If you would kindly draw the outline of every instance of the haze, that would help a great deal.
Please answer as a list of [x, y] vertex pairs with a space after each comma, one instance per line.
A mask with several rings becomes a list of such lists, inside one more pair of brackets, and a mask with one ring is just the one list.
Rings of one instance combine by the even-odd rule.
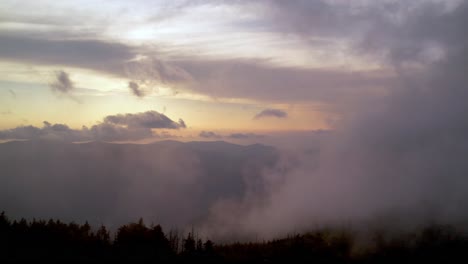
[[195, 225], [202, 232], [213, 237], [268, 237], [305, 230], [316, 225], [363, 224], [386, 218], [389, 224], [405, 227], [434, 221], [461, 226], [467, 220], [468, 184], [468, 37], [465, 29], [468, 22], [468, 2], [460, 0], [302, 1], [98, 1], [5, 1], [0, 2], [0, 141], [0, 208], [13, 217], [57, 217], [115, 226], [142, 217], [149, 222], [160, 222], [166, 227], [188, 228]]

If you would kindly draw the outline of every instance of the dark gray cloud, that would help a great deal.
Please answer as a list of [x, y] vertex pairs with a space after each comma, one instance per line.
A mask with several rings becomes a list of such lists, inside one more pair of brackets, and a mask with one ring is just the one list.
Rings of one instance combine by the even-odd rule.
[[306, 39], [310, 39], [314, 37], [348, 37], [358, 32], [363, 25], [363, 20], [367, 19], [369, 11], [372, 7], [372, 3], [362, 5], [350, 2], [344, 1], [340, 3], [333, 3], [330, 1], [317, 0], [313, 1], [291, 1], [269, 0], [261, 0], [262, 8], [265, 10], [262, 25], [270, 29], [286, 34], [296, 33]]
[[70, 78], [68, 73], [64, 71], [59, 71], [55, 72], [55, 79], [50, 85], [51, 89], [55, 92], [66, 94], [70, 93], [71, 91], [75, 89], [73, 81]]
[[252, 133], [233, 133], [229, 135], [226, 137], [233, 139], [247, 139], [258, 138], [262, 138], [266, 136], [264, 135], [263, 135]]
[[214, 132], [210, 131], [202, 131], [199, 133], [199, 137], [206, 138], [222, 138], [222, 135], [220, 135]]
[[180, 60], [175, 63], [178, 67], [183, 69], [191, 76], [190, 81], [178, 81], [174, 83], [175, 87], [180, 87], [180, 89], [190, 90], [217, 97], [238, 98], [248, 98], [260, 100], [281, 102], [290, 101], [310, 101], [335, 102], [345, 98], [357, 98], [362, 95], [376, 95], [381, 94], [385, 87], [392, 85], [395, 80], [392, 72], [383, 70], [356, 72], [340, 69], [311, 69], [295, 67], [276, 67], [269, 65], [268, 61], [250, 60], [229, 60], [207, 61], [195, 59], [193, 60]]
[[155, 111], [148, 111], [143, 113], [131, 114], [126, 114], [110, 115], [104, 118], [104, 122], [109, 124], [122, 125], [126, 126], [130, 128], [157, 128], [174, 129], [185, 128], [186, 126], [183, 120], [179, 118], [179, 123], [175, 122], [163, 114]]
[[270, 117], [281, 118], [287, 118], [288, 114], [284, 111], [279, 109], [266, 109], [264, 110], [263, 110], [254, 116], [254, 119], [258, 119]]
[[0, 139], [42, 139], [55, 140], [72, 141], [76, 141], [89, 140], [90, 138], [81, 131], [72, 129], [64, 124], [51, 124], [47, 121], [43, 121], [44, 126], [41, 128], [29, 125], [30, 126], [21, 126], [11, 129], [4, 130], [0, 131]]
[[152, 129], [176, 129], [185, 127], [185, 123], [180, 119], [178, 124], [166, 116], [155, 111], [142, 112], [144, 113], [111, 115], [104, 118], [103, 122], [89, 127], [83, 126], [82, 129], [73, 129], [64, 124], [52, 124], [46, 121], [43, 122], [44, 126], [40, 128], [33, 126], [20, 126], [15, 128], [0, 131], [0, 139], [45, 139], [71, 142], [72, 141], [86, 141], [90, 140], [105, 141], [121, 141], [136, 140], [154, 137], [164, 137], [162, 138], [172, 137], [172, 135], [165, 133], [159, 134], [152, 131]]
[[131, 81], [132, 82], [129, 82], [128, 86], [133, 95], [134, 95], [138, 97], [143, 97], [145, 96], [145, 92], [144, 91], [140, 89], [139, 85], [135, 82]]
[[[141, 47], [134, 47], [120, 43], [103, 41], [94, 39], [81, 40], [74, 36], [67, 36], [67, 40], [63, 39], [62, 33], [51, 33], [32, 37], [21, 34], [10, 34], [0, 32], [0, 59], [12, 61], [50, 65], [62, 65], [89, 69], [120, 77], [130, 78], [136, 83], [171, 83], [183, 80], [190, 77], [183, 70], [171, 62], [158, 59], [151, 55], [158, 51], [153, 48]], [[140, 61], [133, 60], [139, 55], [145, 55], [153, 58]]]
[[84, 127], [81, 130], [69, 128], [66, 124], [51, 124], [44, 120], [44, 126], [41, 128], [33, 126], [21, 126], [14, 128], [0, 131], [0, 139], [19, 139], [42, 140], [64, 141], [68, 142], [93, 140], [102, 141], [119, 141], [136, 140], [153, 137], [154, 135], [150, 129], [138, 128], [134, 129], [107, 123], [103, 123], [94, 125], [90, 128]]
[[[460, 44], [459, 40], [463, 33], [463, 29], [457, 26], [467, 21], [464, 15], [465, 3], [457, 1], [413, 1], [409, 3], [405, 1], [338, 1], [334, 2], [322, 0], [312, 1], [286, 1], [266, 0], [260, 2], [265, 11], [260, 23], [265, 27], [284, 34], [294, 34], [300, 37], [307, 43], [314, 45], [317, 39], [328, 38], [332, 40], [343, 40], [352, 45], [348, 51], [362, 56], [369, 56], [373, 59], [385, 64], [392, 64], [406, 62], [427, 62], [438, 48], [444, 50]], [[428, 23], [429, 20], [430, 27], [420, 23]]]
[[44, 39], [25, 36], [12, 34], [0, 33], [0, 59], [30, 63], [44, 64], [49, 65], [65, 65], [101, 71], [110, 74], [121, 76], [125, 76], [124, 65], [126, 61], [130, 60], [136, 55], [131, 47], [122, 44], [116, 43], [105, 42], [97, 40], [67, 40], [55, 39], [51, 36], [44, 35], [51, 38]]

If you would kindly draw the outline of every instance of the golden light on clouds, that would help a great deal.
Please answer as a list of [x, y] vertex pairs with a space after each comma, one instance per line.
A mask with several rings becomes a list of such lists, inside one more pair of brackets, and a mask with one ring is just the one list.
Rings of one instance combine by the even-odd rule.
[[[97, 5], [109, 15], [102, 15], [89, 0], [78, 3], [64, 3], [50, 2], [47, 10], [43, 4], [30, 3], [31, 13], [26, 12], [21, 3], [7, 1], [0, 10], [6, 20], [0, 23], [1, 44], [0, 61], [1, 112], [0, 127], [5, 128], [29, 124], [41, 127], [43, 121], [65, 124], [74, 128], [96, 125], [106, 116], [119, 113], [139, 113], [152, 110], [160, 112], [174, 120], [181, 118], [188, 124], [188, 128], [177, 132], [183, 135], [192, 135], [202, 131], [300, 131], [330, 128], [329, 117], [334, 115], [334, 103], [349, 97], [356, 97], [387, 84], [390, 77], [384, 64], [353, 51], [354, 39], [346, 35], [330, 34], [303, 35], [298, 32], [287, 32], [269, 16], [279, 15], [271, 7], [265, 8], [262, 3], [228, 4], [197, 4], [184, 7], [174, 3], [156, 3], [150, 9], [145, 3], [138, 3], [130, 10], [125, 2], [105, 2]], [[62, 72], [71, 84], [62, 90], [52, 89], [51, 84], [58, 82], [57, 72]], [[276, 109], [286, 112], [285, 117], [271, 116], [259, 119], [253, 118], [266, 109]]]

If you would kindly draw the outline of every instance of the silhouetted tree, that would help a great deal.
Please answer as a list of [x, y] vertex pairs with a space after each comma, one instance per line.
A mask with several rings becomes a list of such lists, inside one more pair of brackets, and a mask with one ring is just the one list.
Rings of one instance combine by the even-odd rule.
[[200, 253], [204, 252], [203, 251], [203, 243], [201, 239], [198, 239], [197, 242], [196, 247], [196, 251]]
[[169, 233], [169, 244], [172, 251], [176, 253], [179, 253], [179, 248], [180, 240], [178, 232], [175, 230], [170, 230]]
[[99, 242], [105, 245], [108, 245], [110, 242], [110, 234], [109, 232], [104, 225], [101, 225], [101, 226], [96, 233], [96, 237]]
[[214, 245], [212, 241], [211, 240], [207, 240], [204, 244], [204, 250], [205, 252], [210, 254], [214, 252]]
[[190, 232], [189, 232], [186, 239], [184, 239], [183, 244], [183, 250], [184, 254], [189, 255], [193, 255], [196, 249], [195, 240], [192, 233]]
[[10, 222], [4, 211], [2, 211], [0, 215], [0, 232], [5, 231], [9, 229], [11, 223]]

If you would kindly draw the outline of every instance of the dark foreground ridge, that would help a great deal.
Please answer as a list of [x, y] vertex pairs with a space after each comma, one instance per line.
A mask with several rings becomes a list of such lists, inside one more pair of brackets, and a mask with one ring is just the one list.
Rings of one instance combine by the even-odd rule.
[[431, 225], [416, 231], [394, 236], [390, 236], [377, 232], [372, 235], [369, 243], [364, 246], [357, 246], [355, 236], [352, 231], [325, 229], [275, 240], [250, 243], [237, 243], [218, 245], [209, 240], [198, 239], [192, 232], [185, 236], [173, 231], [165, 234], [159, 225], [146, 226], [142, 220], [119, 227], [113, 239], [104, 225], [94, 231], [89, 224], [64, 223], [58, 220], [10, 221], [3, 212], [0, 216], [0, 263], [17, 263], [26, 261], [40, 263], [92, 263], [121, 262], [170, 263], [456, 263], [465, 263], [468, 258], [468, 238], [466, 234], [460, 233], [450, 226]]

